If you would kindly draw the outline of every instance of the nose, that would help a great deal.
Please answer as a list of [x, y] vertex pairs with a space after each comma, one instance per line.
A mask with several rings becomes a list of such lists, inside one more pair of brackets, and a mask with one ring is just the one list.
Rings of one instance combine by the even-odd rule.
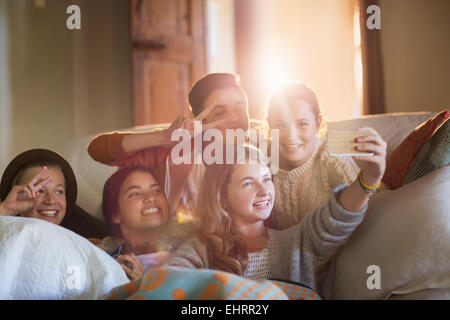
[[285, 135], [288, 140], [296, 140], [298, 135], [294, 124], [289, 124], [286, 129], [286, 133]]
[[51, 205], [55, 203], [56, 203], [54, 196], [51, 192], [45, 192], [43, 200], [44, 205], [45, 204]]
[[154, 202], [155, 198], [155, 196], [151, 193], [153, 192], [148, 192], [150, 193], [147, 193], [144, 199], [144, 203], [149, 203]]
[[232, 109], [229, 116], [228, 121], [231, 126], [238, 126], [246, 120], [246, 114], [245, 109], [244, 111], [242, 107], [234, 107], [236, 108], [232, 108]]
[[228, 119], [229, 124], [233, 125], [238, 123], [239, 118], [237, 112], [235, 111], [231, 111], [229, 116]]
[[257, 195], [261, 197], [263, 196], [267, 196], [269, 194], [268, 187], [267, 185], [261, 182], [257, 182]]

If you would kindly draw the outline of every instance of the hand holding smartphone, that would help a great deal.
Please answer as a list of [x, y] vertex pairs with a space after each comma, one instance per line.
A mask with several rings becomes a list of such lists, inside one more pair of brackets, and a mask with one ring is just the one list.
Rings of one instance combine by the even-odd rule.
[[332, 156], [373, 156], [375, 153], [369, 152], [359, 151], [355, 149], [356, 146], [365, 144], [367, 143], [357, 143], [355, 138], [363, 137], [371, 134], [369, 133], [371, 132], [362, 130], [361, 131], [340, 130], [336, 130], [328, 132], [327, 137], [327, 149], [328, 153]]

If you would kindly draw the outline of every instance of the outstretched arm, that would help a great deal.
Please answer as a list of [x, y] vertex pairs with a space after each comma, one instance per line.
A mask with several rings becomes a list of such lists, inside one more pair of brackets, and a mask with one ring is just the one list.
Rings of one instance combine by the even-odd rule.
[[[362, 151], [373, 152], [374, 156], [357, 156], [353, 158], [361, 169], [361, 177], [363, 181], [367, 186], [374, 187], [380, 182], [385, 170], [386, 164], [386, 150], [387, 144], [373, 128], [367, 127], [362, 127], [357, 130], [365, 130], [370, 132], [370, 134], [364, 137], [357, 138], [356, 142], [365, 144], [356, 146], [357, 151]], [[361, 211], [369, 199], [369, 194], [361, 185], [357, 178], [352, 184], [339, 195], [338, 200], [339, 204], [344, 208], [350, 211]]]
[[132, 156], [137, 152], [143, 150], [155, 148], [168, 145], [168, 142], [165, 138], [165, 132], [168, 129], [156, 131], [135, 133], [127, 132], [114, 132], [104, 133], [94, 138], [88, 145], [88, 153], [94, 160], [108, 165], [112, 165], [122, 160]]
[[[170, 148], [175, 142], [171, 141], [172, 134], [176, 129], [187, 129], [193, 138], [194, 132], [193, 121], [202, 121], [216, 106], [213, 104], [206, 108], [194, 119], [192, 119], [180, 116], [171, 124], [169, 128], [161, 130], [155, 130], [148, 132], [139, 132], [135, 133], [129, 132], [114, 132], [104, 133], [96, 137], [89, 143], [88, 150], [89, 155], [96, 161], [109, 165], [116, 164], [122, 160], [140, 151], [152, 149], [159, 147]], [[220, 120], [215, 122], [202, 125], [202, 131], [216, 126], [225, 120]]]
[[[281, 247], [287, 247], [282, 250], [290, 250], [299, 257], [298, 271], [298, 280], [303, 283], [314, 285], [321, 281], [324, 269], [341, 246], [345, 244], [362, 221], [366, 210], [369, 194], [360, 185], [359, 181], [357, 180], [349, 186], [342, 185], [336, 188], [327, 203], [322, 207], [310, 213], [298, 225], [282, 231], [279, 236], [282, 241]], [[354, 157], [362, 171], [363, 181], [369, 186], [376, 186], [384, 174], [386, 145], [376, 131], [370, 128], [371, 134], [359, 142], [369, 142], [359, 149], [375, 153], [373, 157]], [[298, 236], [300, 241], [291, 241]], [[286, 269], [285, 272], [296, 273]], [[319, 278], [315, 277], [320, 274]]]

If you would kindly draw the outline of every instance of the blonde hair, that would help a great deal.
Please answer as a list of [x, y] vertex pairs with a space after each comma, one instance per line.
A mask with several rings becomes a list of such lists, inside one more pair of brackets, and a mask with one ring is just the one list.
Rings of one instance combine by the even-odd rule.
[[200, 220], [197, 231], [200, 239], [206, 246], [208, 254], [208, 260], [211, 268], [242, 275], [247, 265], [248, 261], [247, 245], [243, 236], [238, 233], [233, 229], [232, 218], [229, 212], [225, 209], [224, 205], [227, 201], [226, 188], [237, 165], [242, 164], [241, 160], [243, 155], [247, 161], [253, 153], [263, 156], [260, 150], [250, 145], [243, 145], [240, 154], [236, 145], [233, 149], [235, 164], [216, 164], [208, 165], [204, 174], [202, 190], [202, 200], [198, 209], [198, 213]]

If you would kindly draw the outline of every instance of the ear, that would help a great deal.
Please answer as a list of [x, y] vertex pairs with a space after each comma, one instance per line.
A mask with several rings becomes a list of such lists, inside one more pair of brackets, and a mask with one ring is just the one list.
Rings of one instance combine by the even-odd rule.
[[120, 215], [116, 213], [115, 212], [112, 216], [112, 219], [111, 219], [114, 224], [118, 224], [122, 223], [122, 220]]
[[222, 196], [220, 199], [220, 203], [223, 208], [227, 210], [228, 208], [228, 206], [226, 202], [223, 198]]
[[227, 194], [226, 190], [220, 194], [220, 203], [222, 207], [226, 210], [228, 210], [229, 207], [226, 200], [227, 196]]
[[225, 201], [221, 200], [221, 204], [224, 209], [227, 210], [228, 210], [229, 207], [228, 206]]

